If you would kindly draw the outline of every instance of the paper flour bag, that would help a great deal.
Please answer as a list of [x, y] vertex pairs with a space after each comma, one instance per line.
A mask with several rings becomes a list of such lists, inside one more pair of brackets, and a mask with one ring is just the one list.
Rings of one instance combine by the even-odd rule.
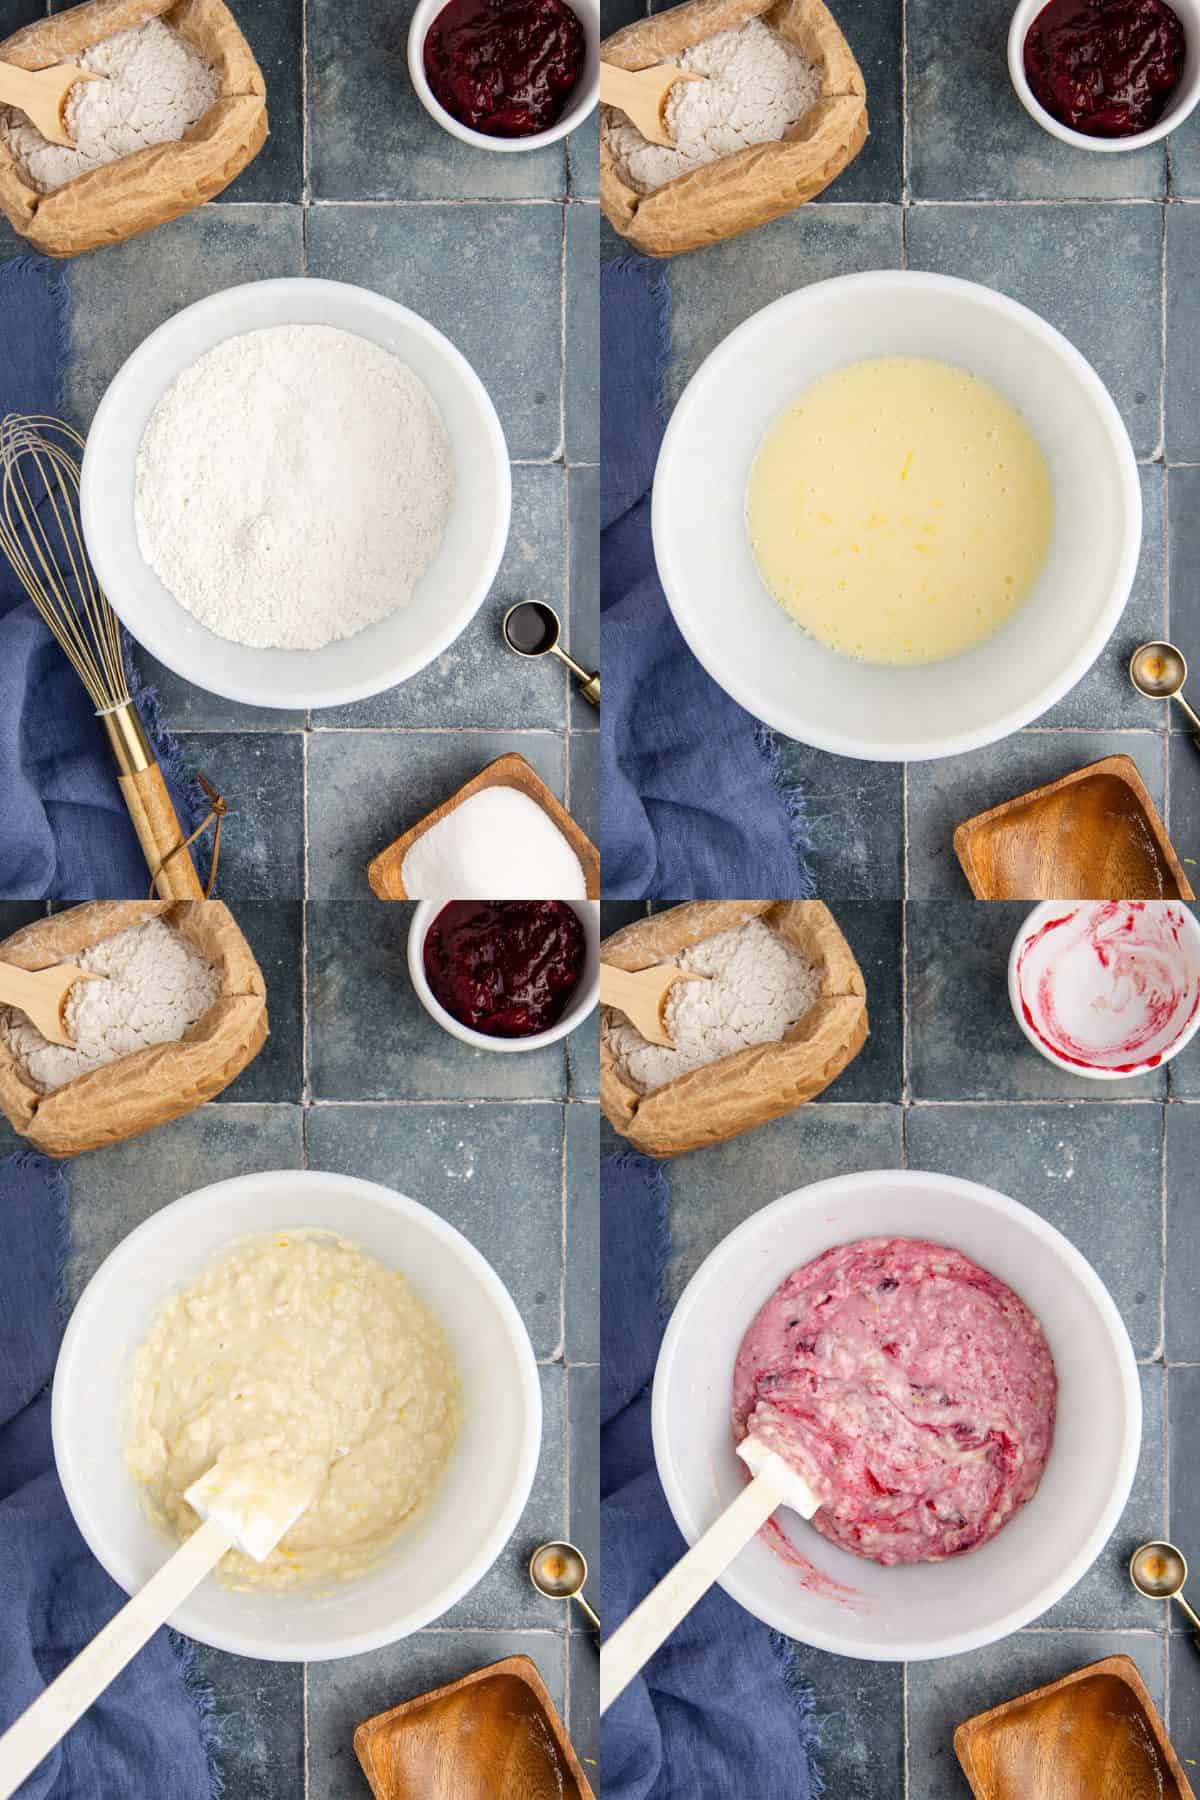
[[217, 98], [180, 140], [153, 145], [83, 174], [45, 194], [30, 180], [7, 144], [0, 137], [0, 208], [12, 226], [44, 254], [63, 258], [107, 244], [124, 241], [197, 207], [225, 188], [262, 148], [268, 129], [264, 81], [256, 60], [224, 0], [85, 0], [84, 4], [36, 21], [0, 43], [0, 59], [32, 71], [77, 58], [87, 49], [149, 19], [160, 18], [193, 46], [216, 72]]
[[47, 1094], [37, 1087], [0, 1033], [0, 1109], [14, 1128], [48, 1156], [65, 1157], [130, 1138], [190, 1111], [223, 1090], [257, 1054], [268, 1036], [265, 982], [256, 959], [228, 908], [221, 901], [143, 902], [102, 901], [84, 904], [31, 923], [0, 944], [0, 960], [30, 971], [77, 960], [81, 952], [147, 919], [160, 919], [183, 935], [218, 972], [217, 998], [180, 1040], [150, 1046], [84, 1074]]
[[814, 971], [817, 989], [809, 1007], [779, 1041], [755, 1045], [686, 1073], [649, 1093], [641, 1093], [627, 1078], [610, 1042], [612, 1028], [621, 1018], [610, 1008], [601, 1008], [600, 1089], [602, 1108], [610, 1123], [639, 1150], [661, 1159], [729, 1139], [799, 1107], [824, 1090], [860, 1052], [869, 1032], [865, 982], [855, 958], [828, 908], [821, 902], [722, 901], [689, 903], [624, 927], [601, 943], [601, 960], [632, 971], [677, 958], [682, 951], [757, 917], [792, 944]]
[[624, 117], [608, 107], [601, 107], [600, 190], [602, 210], [612, 226], [645, 254], [664, 257], [724, 240], [792, 211], [825, 189], [859, 152], [868, 134], [865, 81], [849, 46], [823, 0], [686, 0], [683, 4], [627, 26], [607, 38], [600, 48], [603, 60], [633, 71], [678, 58], [685, 51], [756, 16], [797, 50], [816, 70], [816, 98], [780, 139], [749, 146], [681, 175], [650, 192], [639, 191], [612, 148], [612, 129]]

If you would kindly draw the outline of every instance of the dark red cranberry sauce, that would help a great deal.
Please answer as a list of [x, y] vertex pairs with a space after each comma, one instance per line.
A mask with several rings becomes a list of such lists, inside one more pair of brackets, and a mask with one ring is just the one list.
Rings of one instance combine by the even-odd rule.
[[1024, 44], [1024, 69], [1035, 98], [1056, 119], [1083, 134], [1116, 139], [1146, 131], [1159, 120], [1182, 76], [1186, 45], [1183, 25], [1165, 0], [1051, 0], [1032, 22]]
[[547, 130], [558, 121], [582, 73], [585, 57], [585, 33], [580, 19], [565, 0], [451, 0], [435, 18], [424, 41], [425, 74], [436, 99], [456, 119], [481, 133], [502, 137], [523, 137]]
[[556, 901], [459, 901], [442, 907], [424, 941], [424, 969], [431, 989], [442, 1006], [463, 1024], [483, 1033], [500, 1037], [525, 1037], [547, 1030], [560, 1019], [578, 985], [586, 953], [583, 925], [570, 905]]

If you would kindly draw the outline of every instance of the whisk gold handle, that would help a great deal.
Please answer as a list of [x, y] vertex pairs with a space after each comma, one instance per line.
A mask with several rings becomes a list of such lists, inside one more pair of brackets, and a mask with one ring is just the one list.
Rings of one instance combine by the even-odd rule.
[[204, 899], [204, 891], [184, 841], [184, 834], [159, 765], [153, 755], [140, 719], [131, 704], [101, 715], [118, 767], [118, 783], [161, 899]]

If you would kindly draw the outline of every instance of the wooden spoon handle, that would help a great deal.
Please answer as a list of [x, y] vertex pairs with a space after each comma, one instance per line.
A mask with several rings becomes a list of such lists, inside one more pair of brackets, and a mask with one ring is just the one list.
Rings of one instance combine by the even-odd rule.
[[221, 1558], [232, 1541], [226, 1528], [213, 1520], [202, 1525], [43, 1692], [0, 1739], [0, 1800], [8, 1800], [20, 1785]]
[[753, 1479], [602, 1646], [600, 1660], [600, 1710], [603, 1714], [781, 1504], [779, 1488], [765, 1473]]

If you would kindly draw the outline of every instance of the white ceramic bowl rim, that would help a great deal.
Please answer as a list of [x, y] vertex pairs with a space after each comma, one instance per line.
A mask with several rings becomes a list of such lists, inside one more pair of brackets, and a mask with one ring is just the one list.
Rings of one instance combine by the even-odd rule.
[[583, 23], [587, 40], [584, 66], [576, 88], [576, 96], [554, 125], [541, 132], [515, 138], [499, 137], [477, 131], [456, 118], [438, 101], [426, 77], [423, 57], [424, 41], [433, 22], [448, 0], [419, 0], [408, 34], [407, 55], [410, 77], [419, 98], [432, 118], [450, 134], [478, 148], [492, 152], [515, 153], [540, 149], [564, 138], [584, 122], [597, 105], [599, 92], [599, 10], [595, 0], [567, 0]]
[[[1015, 935], [1009, 955], [1007, 976], [1009, 999], [1016, 1022], [1032, 1047], [1048, 1062], [1072, 1076], [1096, 1081], [1118, 1081], [1137, 1078], [1166, 1065], [1191, 1043], [1200, 1029], [1200, 1009], [1196, 1012], [1172, 1042], [1158, 1054], [1156, 1063], [1143, 1062], [1127, 1069], [1082, 1066], [1059, 1055], [1052, 1046], [1033, 1031], [1024, 1017], [1018, 975], [1018, 963], [1024, 946], [1052, 916], [1100, 902], [1074, 901], [1042, 902], [1028, 914]], [[1200, 965], [1200, 922], [1185, 902], [1147, 902], [1177, 906], [1187, 921], [1185, 929]]]
[[1080, 132], [1056, 118], [1038, 100], [1029, 83], [1024, 66], [1024, 46], [1031, 24], [1049, 0], [1019, 0], [1009, 27], [1007, 57], [1011, 81], [1021, 103], [1037, 124], [1060, 141], [1086, 151], [1107, 154], [1135, 151], [1162, 140], [1183, 124], [1200, 100], [1200, 5], [1197, 0], [1166, 0], [1183, 24], [1187, 41], [1183, 73], [1171, 101], [1155, 124], [1145, 131], [1118, 138], [1103, 138]]
[[[441, 654], [469, 624], [493, 585], [507, 543], [511, 506], [511, 473], [505, 436], [491, 398], [474, 368], [443, 332], [411, 309], [373, 290], [355, 284], [304, 276], [235, 284], [182, 308], [150, 333], [124, 361], [102, 397], [88, 435], [83, 461], [80, 499], [85, 541], [100, 584], [126, 628], [151, 654], [185, 680], [236, 702], [271, 708], [323, 708], [367, 698], [409, 679]], [[446, 534], [408, 605], [348, 638], [311, 650], [253, 648], [221, 638], [199, 622], [166, 588], [141, 555], [133, 515], [133, 468], [144, 419], [178, 375], [218, 344], [243, 333], [279, 324], [326, 324], [381, 344], [402, 359], [426, 362], [415, 371], [431, 386], [451, 438], [459, 482]], [[437, 588], [436, 622], [416, 623]], [[394, 647], [388, 639], [411, 628], [415, 640]], [[455, 557], [453, 576], [440, 574], [442, 558]], [[464, 442], [469, 430], [470, 446], [464, 482]], [[447, 411], [462, 414], [457, 431]]]
[[[764, 1605], [733, 1564], [720, 1583], [738, 1603], [783, 1634], [825, 1651], [876, 1661], [920, 1661], [964, 1653], [1003, 1639], [1047, 1611], [1082, 1578], [1110, 1537], [1124, 1510], [1139, 1461], [1142, 1408], [1135, 1355], [1117, 1307], [1090, 1263], [1057, 1229], [1026, 1207], [995, 1190], [961, 1178], [913, 1170], [873, 1170], [823, 1180], [779, 1198], [739, 1225], [710, 1253], [686, 1287], [668, 1323], [655, 1371], [652, 1402], [652, 1428], [657, 1469], [673, 1516], [687, 1543], [692, 1544], [712, 1519], [701, 1515], [694, 1504], [698, 1482], [688, 1487], [679, 1479], [671, 1450], [670, 1390], [679, 1349], [689, 1333], [691, 1316], [702, 1296], [766, 1226], [798, 1207], [816, 1210], [862, 1192], [868, 1183], [880, 1182], [901, 1191], [935, 1191], [949, 1200], [966, 1199], [1022, 1228], [1043, 1251], [1065, 1264], [1097, 1312], [1117, 1356], [1126, 1428], [1112, 1490], [1095, 1524], [1073, 1556], [1065, 1559], [1057, 1576], [1033, 1600], [1017, 1605], [982, 1628], [967, 1624], [934, 1645], [918, 1637], [868, 1644], [856, 1638], [851, 1648], [835, 1634], [807, 1625], [801, 1634], [780, 1600]], [[954, 1245], [953, 1214], [949, 1212], [943, 1242]], [[830, 1244], [851, 1239], [834, 1227], [830, 1234]], [[782, 1281], [790, 1269], [780, 1266], [776, 1280]], [[950, 1568], [965, 1559], [953, 1559], [937, 1567]]]
[[[138, 1287], [142, 1245], [167, 1230], [186, 1238], [190, 1225], [226, 1201], [244, 1199], [248, 1193], [284, 1195], [295, 1225], [305, 1225], [305, 1189], [317, 1194], [332, 1184], [394, 1214], [400, 1232], [406, 1220], [434, 1238], [468, 1274], [493, 1308], [512, 1354], [524, 1429], [508, 1501], [457, 1576], [433, 1604], [378, 1629], [337, 1634], [336, 1644], [318, 1634], [308, 1636], [289, 1619], [274, 1632], [204, 1629], [190, 1616], [194, 1601], [184, 1602], [170, 1624], [214, 1648], [265, 1660], [316, 1661], [373, 1651], [431, 1624], [474, 1588], [494, 1563], [518, 1525], [533, 1485], [540, 1454], [542, 1406], [538, 1369], [528, 1334], [509, 1292], [489, 1262], [460, 1231], [428, 1207], [379, 1183], [320, 1170], [280, 1170], [233, 1177], [190, 1193], [165, 1206], [129, 1233], [101, 1263], [73, 1309], [59, 1352], [52, 1389], [52, 1438], [57, 1469], [72, 1515], [91, 1552], [124, 1591], [133, 1592], [148, 1576], [125, 1551], [102, 1505], [97, 1504], [90, 1465], [76, 1457], [69, 1408], [94, 1382], [84, 1363], [92, 1315]], [[221, 1241], [224, 1246], [256, 1228], [232, 1229]], [[369, 1573], [344, 1587], [347, 1596], [374, 1577]], [[130, 1507], [141, 1508], [132, 1478], [128, 1478]], [[169, 1286], [154, 1296], [153, 1308], [169, 1296]], [[323, 1223], [313, 1229], [337, 1230]]]
[[[835, 277], [794, 290], [751, 315], [722, 340], [694, 373], [676, 405], [664, 435], [655, 476], [652, 507], [654, 547], [661, 583], [682, 636], [711, 677], [749, 712], [773, 728], [822, 750], [860, 760], [920, 761], [965, 753], [1001, 740], [1041, 716], [1077, 684], [1108, 642], [1126, 604], [1140, 556], [1142, 508], [1138, 469], [1130, 439], [1115, 403], [1094, 367], [1063, 334], [1028, 307], [980, 283], [930, 272], [877, 270]], [[828, 304], [851, 316], [858, 302], [898, 295], [938, 297], [978, 309], [1027, 333], [1064, 367], [1093, 411], [1107, 442], [1125, 527], [1105, 600], [1069, 656], [1019, 703], [973, 727], [947, 732], [931, 720], [919, 736], [922, 718], [914, 722], [913, 735], [889, 736], [886, 742], [854, 732], [852, 712], [848, 724], [810, 723], [800, 679], [785, 704], [765, 703], [754, 678], [715, 650], [716, 635], [680, 561], [680, 531], [669, 516], [682, 479], [674, 466], [684, 461], [693, 434], [698, 444], [704, 433], [693, 421], [710, 402], [708, 392], [750, 347], [803, 327], [807, 310]], [[935, 670], [945, 683], [955, 665], [977, 656], [1021, 626], [1023, 607], [996, 637], [960, 659], [885, 672], [891, 678], [912, 679]], [[848, 360], [844, 354], [832, 354], [824, 365], [830, 370]], [[879, 670], [863, 664], [864, 675], [878, 676]], [[789, 394], [781, 393], [774, 411], [785, 403]], [[849, 659], [833, 658], [839, 670]]]
[[466, 1025], [445, 1009], [433, 993], [424, 971], [423, 954], [424, 940], [432, 923], [447, 901], [424, 900], [417, 903], [408, 928], [407, 955], [410, 977], [418, 997], [428, 1013], [446, 1031], [468, 1045], [484, 1050], [503, 1053], [523, 1052], [543, 1048], [571, 1034], [589, 1017], [599, 1003], [599, 902], [590, 900], [562, 902], [572, 907], [583, 922], [586, 940], [585, 961], [576, 996], [557, 1022], [546, 1031], [521, 1038], [491, 1037]]

